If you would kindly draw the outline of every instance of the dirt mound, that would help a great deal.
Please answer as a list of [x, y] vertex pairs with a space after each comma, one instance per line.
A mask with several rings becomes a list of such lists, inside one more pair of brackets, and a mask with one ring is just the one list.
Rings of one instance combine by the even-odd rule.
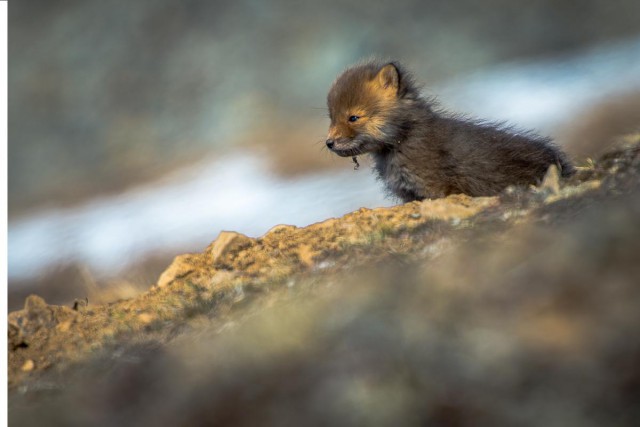
[[406, 425], [417, 424], [452, 425], [633, 425], [640, 415], [635, 404], [640, 396], [640, 340], [635, 332], [640, 318], [637, 256], [640, 245], [640, 135], [635, 135], [563, 183], [551, 172], [540, 188], [508, 189], [500, 197], [480, 198], [457, 196], [381, 209], [365, 209], [303, 228], [281, 225], [256, 239], [225, 231], [202, 253], [180, 255], [161, 276], [156, 286], [138, 298], [93, 306], [80, 299], [71, 307], [50, 306], [37, 296], [28, 297], [24, 309], [9, 314], [9, 376], [11, 417], [23, 425], [54, 423], [69, 425], [153, 424], [162, 425], [328, 425]]

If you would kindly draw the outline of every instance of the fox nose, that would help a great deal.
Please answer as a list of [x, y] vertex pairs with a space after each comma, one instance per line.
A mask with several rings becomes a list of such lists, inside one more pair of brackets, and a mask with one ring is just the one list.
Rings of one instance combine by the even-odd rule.
[[331, 139], [327, 139], [326, 142], [326, 144], [329, 149], [333, 148], [334, 144], [335, 144], [335, 140]]

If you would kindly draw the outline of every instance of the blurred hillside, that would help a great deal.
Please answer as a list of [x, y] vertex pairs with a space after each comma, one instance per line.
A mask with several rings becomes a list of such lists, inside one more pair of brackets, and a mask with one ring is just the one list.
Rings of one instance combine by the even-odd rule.
[[153, 178], [197, 158], [239, 146], [286, 152], [279, 168], [292, 173], [305, 172], [306, 163], [297, 164], [291, 150], [322, 140], [325, 130], [324, 101], [327, 88], [339, 70], [364, 56], [375, 55], [399, 58], [413, 68], [420, 80], [433, 84], [466, 72], [509, 60], [562, 54], [590, 45], [640, 34], [640, 1], [520, 1], [492, 0], [480, 3], [466, 0], [456, 2], [407, 0], [367, 3], [328, 1], [268, 1], [140, 0], [133, 2], [22, 0], [11, 3], [9, 14], [9, 207], [12, 216], [34, 208], [72, 202], [107, 191], [115, 191], [142, 180]]
[[234, 232], [223, 232], [202, 252], [179, 255], [151, 289], [137, 297], [101, 304], [81, 298], [59, 307], [34, 294], [25, 299], [24, 308], [8, 315], [8, 404], [11, 426], [115, 426], [258, 426], [639, 426], [640, 414], [640, 336], [636, 333], [640, 318], [639, 262], [640, 236], [640, 133], [630, 136], [567, 181], [550, 172], [540, 187], [512, 188], [495, 197], [452, 196], [384, 208], [361, 210], [306, 227], [278, 226], [256, 239]]

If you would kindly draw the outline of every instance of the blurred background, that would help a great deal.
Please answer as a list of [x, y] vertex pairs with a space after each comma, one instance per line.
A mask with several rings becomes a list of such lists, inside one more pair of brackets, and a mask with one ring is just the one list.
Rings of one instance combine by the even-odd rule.
[[350, 159], [336, 158], [323, 148], [326, 129], [325, 95], [335, 76], [352, 63], [372, 55], [402, 60], [445, 109], [493, 120], [506, 120], [554, 137], [578, 161], [597, 154], [604, 143], [639, 126], [640, 113], [640, 1], [587, 0], [489, 1], [400, 0], [371, 2], [246, 0], [227, 1], [197, 0], [79, 1], [19, 0], [9, 5], [9, 308], [20, 308], [25, 294], [36, 291], [52, 303], [63, 303], [76, 298], [122, 298], [149, 287], [177, 253], [201, 251], [222, 230], [229, 229], [257, 237], [280, 222], [302, 226], [360, 208], [396, 204], [386, 197], [367, 166], [354, 171]]

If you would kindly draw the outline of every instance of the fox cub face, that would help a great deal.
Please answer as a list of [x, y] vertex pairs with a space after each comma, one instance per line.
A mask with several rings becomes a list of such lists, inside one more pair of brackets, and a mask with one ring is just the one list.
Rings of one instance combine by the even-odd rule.
[[391, 116], [399, 101], [400, 75], [398, 67], [393, 62], [382, 65], [378, 63], [361, 64], [346, 70], [335, 81], [328, 94], [328, 108], [331, 121], [326, 144], [329, 149], [340, 156], [349, 157], [382, 150], [391, 136], [390, 132]]

